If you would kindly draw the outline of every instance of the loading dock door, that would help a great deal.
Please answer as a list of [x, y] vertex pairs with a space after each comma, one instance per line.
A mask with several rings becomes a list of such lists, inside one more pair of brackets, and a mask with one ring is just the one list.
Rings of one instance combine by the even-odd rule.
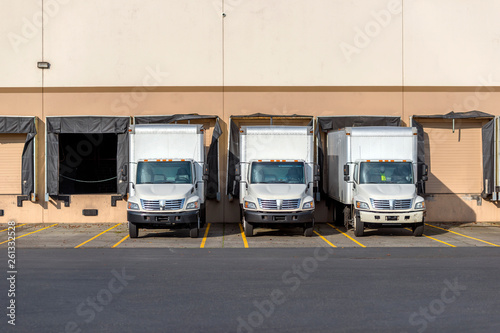
[[36, 194], [35, 190], [36, 186], [35, 161], [36, 143], [35, 137], [37, 132], [37, 118], [28, 116], [2, 116], [0, 119], [0, 157], [0, 194], [22, 194], [22, 196], [18, 196], [18, 206], [22, 206], [22, 201], [31, 199], [32, 201], [36, 201]]
[[479, 194], [482, 190], [483, 169], [482, 160], [482, 135], [481, 128], [488, 120], [459, 119], [455, 119], [455, 130], [453, 133], [453, 121], [450, 119], [423, 119], [418, 121], [423, 125], [425, 140], [425, 154], [426, 162], [429, 167], [429, 178], [426, 184], [426, 193], [431, 194]]
[[[45, 200], [48, 201], [48, 196], [56, 196], [70, 194], [97, 193], [95, 189], [103, 188], [98, 185], [109, 180], [115, 182], [116, 193], [122, 196], [126, 194], [128, 182], [124, 168], [128, 162], [128, 128], [130, 121], [130, 117], [92, 116], [72, 116], [56, 117], [48, 116], [46, 120], [46, 192]], [[93, 164], [88, 162], [93, 158], [101, 159], [110, 157], [107, 153], [100, 153], [107, 148], [110, 143], [115, 152], [114, 163], [108, 166], [107, 172], [95, 173], [104, 163]], [[65, 193], [60, 192], [61, 179], [75, 186], [64, 185], [62, 189]], [[97, 184], [90, 189], [80, 184]], [[101, 191], [109, 193], [106, 188]]]
[[22, 182], [22, 156], [27, 134], [0, 134], [0, 181], [1, 179], [0, 188], [0, 194], [21, 194], [22, 190], [21, 184]]

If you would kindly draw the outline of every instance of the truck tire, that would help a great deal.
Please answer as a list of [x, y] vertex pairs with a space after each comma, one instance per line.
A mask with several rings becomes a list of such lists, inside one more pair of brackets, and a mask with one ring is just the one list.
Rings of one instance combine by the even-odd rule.
[[244, 219], [243, 220], [243, 224], [244, 232], [246, 237], [252, 237], [253, 235], [253, 226]]
[[424, 223], [421, 224], [416, 226], [415, 226], [412, 228], [413, 234], [415, 237], [421, 237], [423, 235], [424, 229]]
[[138, 236], [138, 228], [136, 224], [129, 222], [128, 221], [129, 233], [129, 237], [132, 238], [137, 238]]
[[360, 219], [360, 217], [356, 216], [356, 213], [354, 216], [354, 235], [357, 237], [362, 237], [364, 234], [364, 224]]
[[197, 228], [194, 228], [190, 229], [190, 237], [193, 238], [198, 238], [199, 233], [199, 229]]
[[206, 205], [204, 204], [202, 204], [200, 210], [200, 219], [201, 223], [200, 227], [202, 228], [205, 227], [206, 223]]
[[305, 223], [304, 230], [304, 236], [307, 237], [311, 237], [313, 234], [314, 222], [310, 222], [312, 223]]
[[349, 206], [345, 206], [343, 210], [344, 222], [344, 228], [345, 226], [346, 230], [349, 230], [350, 225], [351, 213], [351, 208], [350, 210]]

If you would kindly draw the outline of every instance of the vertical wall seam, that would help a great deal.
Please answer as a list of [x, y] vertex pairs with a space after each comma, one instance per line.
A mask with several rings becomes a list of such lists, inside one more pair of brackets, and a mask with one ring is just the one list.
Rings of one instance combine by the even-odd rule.
[[[221, 88], [222, 94], [222, 119], [225, 120], [225, 43], [224, 45], [225, 39], [225, 22], [224, 24], [225, 19], [224, 15], [225, 11], [225, 0], [221, 0], [222, 13], [220, 13], [221, 17], [221, 33], [222, 37], [221, 44], [221, 55], [222, 69], [221, 67], [222, 75], [222, 90]], [[223, 200], [222, 219], [224, 223], [226, 220], [226, 216], [227, 200]], [[220, 159], [219, 161], [219, 170], [220, 168]], [[223, 196], [221, 192], [221, 201]], [[227, 154], [227, 148], [226, 151]], [[219, 147], [220, 149], [220, 144]], [[226, 172], [227, 174], [227, 169]], [[227, 176], [226, 179], [227, 181]], [[219, 181], [220, 183], [220, 178]], [[227, 183], [226, 186], [227, 188]]]
[[[404, 1], [402, 1], [401, 6], [402, 6], [401, 19], [401, 28], [402, 28], [401, 32], [402, 52], [402, 109], [402, 113], [401, 117], [403, 121], [406, 121], [404, 117], [405, 117], [405, 61], [404, 54], [405, 56], [404, 47], [405, 47], [404, 40]], [[411, 123], [407, 125], [411, 126]]]
[[[41, 96], [41, 121], [43, 121], [46, 127], [46, 121], [44, 111], [45, 107], [44, 102], [45, 93], [44, 95], [44, 86], [45, 82], [44, 81], [45, 77], [44, 76], [46, 70], [42, 69]], [[44, 39], [45, 13], [43, 9], [44, 7], [44, 0], [41, 0], [42, 9], [42, 13], [41, 42], [41, 55], [42, 61], [45, 61], [44, 52]], [[45, 223], [45, 215], [46, 211], [44, 208], [47, 203], [45, 201], [45, 189], [39, 195], [38, 201], [39, 200], [43, 202], [42, 207], [42, 213], [41, 215], [42, 223]], [[44, 145], [46, 145], [46, 139], [48, 138], [44, 137]], [[46, 183], [44, 183], [43, 189], [47, 188], [46, 187]], [[47, 172], [45, 164], [44, 169], [45, 173]], [[46, 182], [45, 176], [44, 178], [44, 182]], [[46, 160], [46, 156], [45, 158], [44, 160]], [[46, 133], [46, 131], [43, 132]], [[36, 134], [39, 135], [39, 133]]]

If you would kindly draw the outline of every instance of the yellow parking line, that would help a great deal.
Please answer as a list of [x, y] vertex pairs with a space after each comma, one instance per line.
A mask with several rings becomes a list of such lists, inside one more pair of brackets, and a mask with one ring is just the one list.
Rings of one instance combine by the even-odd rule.
[[[426, 237], [438, 242], [442, 243], [451, 247], [456, 247], [456, 246], [440, 240], [430, 236], [428, 236], [424, 234], [421, 235], [425, 237]], [[407, 229], [405, 230], [412, 231], [412, 230], [408, 228], [404, 228]]]
[[124, 241], [130, 236], [128, 235], [127, 235], [118, 242], [111, 247], [114, 248], [116, 247]]
[[209, 230], [211, 224], [209, 223], [208, 223], [206, 228], [204, 236], [202, 242], [200, 246], [200, 248], [204, 248], [206, 241]]
[[476, 238], [458, 233], [458, 232], [453, 231], [442, 228], [428, 224], [426, 222], [426, 225], [431, 227], [446, 231], [452, 233], [456, 234], [463, 237], [469, 238], [475, 240], [491, 245], [498, 247], [500, 247], [500, 245], [499, 245], [489, 242]]
[[367, 247], [361, 243], [350, 236], [346, 233], [342, 232], [342, 231], [333, 225], [329, 223], [327, 223], [329, 226], [333, 228], [339, 232], [343, 235], [351, 240], [362, 247]]
[[[22, 235], [15, 238], [16, 239], [18, 239], [29, 235], [43, 230], [47, 229], [56, 225], [57, 225], [57, 223], [52, 225], [51, 225], [47, 227], [45, 227], [41, 229], [28, 233]], [[1, 241], [0, 245], [8, 242], [9, 240], [6, 241], [2, 242]]]
[[[26, 225], [26, 222], [25, 224], [15, 225], [14, 228], [20, 227]], [[0, 232], [7, 231], [5, 230], [9, 230], [9, 228], [5, 228], [7, 229], [0, 230]]]
[[239, 225], [241, 233], [245, 248], [248, 248], [249, 247], [248, 244], [246, 237], [244, 233], [244, 231], [243, 227], [241, 223], [237, 224]]
[[328, 244], [333, 247], [337, 247], [333, 244], [320, 234], [314, 230], [312, 231]]
[[105, 233], [114, 228], [118, 226], [120, 224], [117, 224], [113, 226], [102, 232], [88, 240], [74, 247], [77, 248], [78, 248], [83, 245], [91, 241]]

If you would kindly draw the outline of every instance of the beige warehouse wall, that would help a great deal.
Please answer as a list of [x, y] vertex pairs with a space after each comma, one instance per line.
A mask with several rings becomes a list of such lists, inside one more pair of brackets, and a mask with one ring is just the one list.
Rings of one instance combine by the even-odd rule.
[[408, 86], [498, 86], [500, 81], [500, 66], [497, 60], [500, 56], [500, 22], [497, 18], [497, 14], [500, 10], [500, 2], [495, 0], [474, 1], [470, 0], [442, 0], [438, 1], [426, 0], [404, 0], [404, 29], [403, 33], [404, 47], [404, 84]]
[[5, 37], [1, 39], [2, 59], [6, 65], [0, 79], [0, 87], [36, 87], [41, 85], [42, 71], [36, 68], [36, 62], [43, 59], [51, 63], [51, 69], [44, 72], [44, 87], [143, 86], [447, 86], [497, 86], [500, 79], [498, 63], [500, 41], [496, 33], [500, 27], [496, 17], [500, 4], [495, 0], [474, 1], [390, 0], [355, 1], [303, 0], [252, 1], [234, 0], [180, 1], [135, 0], [87, 1], [45, 0], [29, 0], [22, 3], [7, 3], [0, 27]]
[[231, 86], [400, 86], [402, 82], [402, 14], [401, 2], [396, 0], [345, 1], [315, 0], [311, 1], [295, 0], [278, 0], [228, 1], [224, 23], [224, 44], [225, 84]]
[[37, 62], [42, 60], [42, 17], [41, 0], [27, 0], [25, 1], [6, 1], [2, 3], [2, 17], [0, 20], [0, 58], [2, 65], [0, 72], [0, 87], [41, 87], [42, 83], [42, 71], [37, 68]]
[[51, 70], [46, 72], [45, 87], [123, 86], [222, 86], [222, 17], [215, 11], [212, 1], [146, 0], [110, 0], [106, 1], [88, 0], [86, 1], [65, 1], [57, 14], [52, 16], [44, 29], [44, 56], [52, 65]]

